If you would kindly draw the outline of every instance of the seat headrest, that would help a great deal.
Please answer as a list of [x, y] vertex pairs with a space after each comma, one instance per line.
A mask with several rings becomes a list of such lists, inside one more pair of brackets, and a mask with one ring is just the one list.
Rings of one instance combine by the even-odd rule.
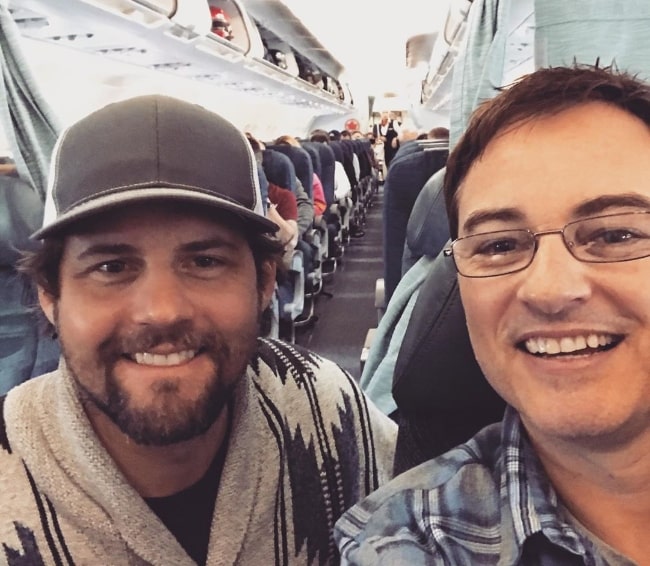
[[400, 411], [435, 413], [484, 413], [487, 407], [496, 402], [502, 415], [503, 403], [485, 379], [472, 351], [458, 288], [457, 273], [452, 259], [439, 254], [432, 265], [430, 271], [422, 285], [396, 361], [393, 384], [393, 395]]
[[399, 429], [394, 462], [394, 473], [399, 474], [414, 466], [437, 456], [466, 441], [483, 428], [502, 419], [506, 404], [489, 385], [475, 359], [471, 346], [459, 293], [456, 272], [452, 259], [439, 254], [434, 261], [418, 295], [396, 362], [392, 392], [398, 408]]
[[304, 148], [281, 144], [276, 145], [268, 146], [268, 148], [285, 154], [292, 162], [294, 166], [296, 176], [301, 182], [306, 192], [311, 196], [313, 180], [313, 167], [311, 159], [309, 155]]
[[312, 164], [313, 170], [319, 178], [322, 176], [320, 155], [317, 149], [308, 143], [303, 143], [302, 148], [309, 154]]
[[446, 168], [442, 168], [433, 175], [426, 183], [418, 195], [408, 220], [406, 238], [407, 245], [413, 257], [419, 257], [426, 255], [434, 257], [441, 251], [450, 236], [443, 191], [443, 182]]
[[273, 150], [267, 149], [263, 151], [262, 166], [266, 177], [268, 181], [278, 186], [289, 189], [295, 193], [296, 189], [295, 174], [295, 169], [290, 159], [286, 155]]

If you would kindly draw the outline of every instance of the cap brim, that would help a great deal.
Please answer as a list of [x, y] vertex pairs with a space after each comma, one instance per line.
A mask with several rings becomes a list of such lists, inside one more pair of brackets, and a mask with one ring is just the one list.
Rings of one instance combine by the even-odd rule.
[[216, 197], [212, 194], [201, 192], [194, 188], [190, 189], [162, 187], [156, 188], [146, 188], [110, 193], [81, 204], [58, 216], [55, 221], [43, 227], [31, 235], [31, 239], [41, 239], [53, 236], [67, 229], [76, 222], [114, 208], [130, 203], [146, 201], [168, 201], [194, 203], [203, 206], [207, 206], [230, 213], [243, 219], [251, 230], [264, 233], [273, 233], [279, 229], [278, 225], [260, 214], [228, 200]]

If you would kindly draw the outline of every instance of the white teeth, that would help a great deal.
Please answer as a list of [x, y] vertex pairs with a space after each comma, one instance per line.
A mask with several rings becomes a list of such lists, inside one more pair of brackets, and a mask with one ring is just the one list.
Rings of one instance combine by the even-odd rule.
[[550, 339], [546, 339], [546, 353], [550, 355], [556, 354], [562, 351], [561, 350], [561, 349], [559, 341], [555, 339], [549, 338]]
[[586, 348], [587, 346], [586, 338], [583, 336], [578, 336], [574, 338], [575, 347], [576, 345], [576, 350], [582, 350]]
[[186, 351], [175, 352], [167, 355], [161, 354], [154, 354], [146, 352], [142, 353], [136, 353], [132, 356], [137, 363], [142, 365], [161, 366], [169, 366], [178, 365], [193, 358], [196, 354], [196, 350], [184, 350]]
[[524, 346], [528, 352], [534, 354], [547, 354], [552, 355], [562, 353], [570, 353], [585, 350], [588, 348], [595, 349], [612, 343], [614, 339], [612, 335], [599, 334], [588, 334], [590, 335], [569, 336], [558, 339], [554, 338], [544, 338], [540, 337], [527, 339]]

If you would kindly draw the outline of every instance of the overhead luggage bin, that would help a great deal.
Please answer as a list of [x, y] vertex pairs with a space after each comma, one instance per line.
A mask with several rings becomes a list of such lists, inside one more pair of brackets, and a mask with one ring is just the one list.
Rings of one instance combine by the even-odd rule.
[[428, 72], [422, 84], [421, 103], [429, 109], [434, 110], [447, 103], [451, 92], [451, 80], [453, 64], [460, 47], [464, 34], [467, 18], [471, 4], [471, 0], [452, 0], [445, 25], [441, 33], [437, 37], [432, 48]]
[[217, 86], [274, 98], [286, 104], [312, 108], [317, 113], [347, 113], [352, 107], [328, 92], [291, 75], [264, 60], [264, 48], [257, 28], [239, 0], [100, 0], [9, 0], [9, 8], [23, 35], [29, 38], [66, 47]]

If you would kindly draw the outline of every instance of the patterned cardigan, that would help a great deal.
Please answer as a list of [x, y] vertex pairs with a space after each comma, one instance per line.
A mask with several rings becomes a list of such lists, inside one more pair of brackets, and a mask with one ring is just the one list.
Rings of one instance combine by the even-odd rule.
[[[260, 340], [258, 350], [236, 390], [232, 429], [212, 522], [207, 565], [279, 565], [335, 564], [339, 560], [332, 536], [333, 525], [345, 510], [390, 478], [397, 427], [365, 399], [353, 379], [335, 364], [309, 352], [278, 341]], [[12, 566], [33, 565], [190, 565], [194, 563], [121, 473], [95, 435], [75, 392], [73, 381], [62, 362], [58, 370], [30, 381], [12, 390], [0, 404], [5, 413], [0, 428], [0, 564]]]

